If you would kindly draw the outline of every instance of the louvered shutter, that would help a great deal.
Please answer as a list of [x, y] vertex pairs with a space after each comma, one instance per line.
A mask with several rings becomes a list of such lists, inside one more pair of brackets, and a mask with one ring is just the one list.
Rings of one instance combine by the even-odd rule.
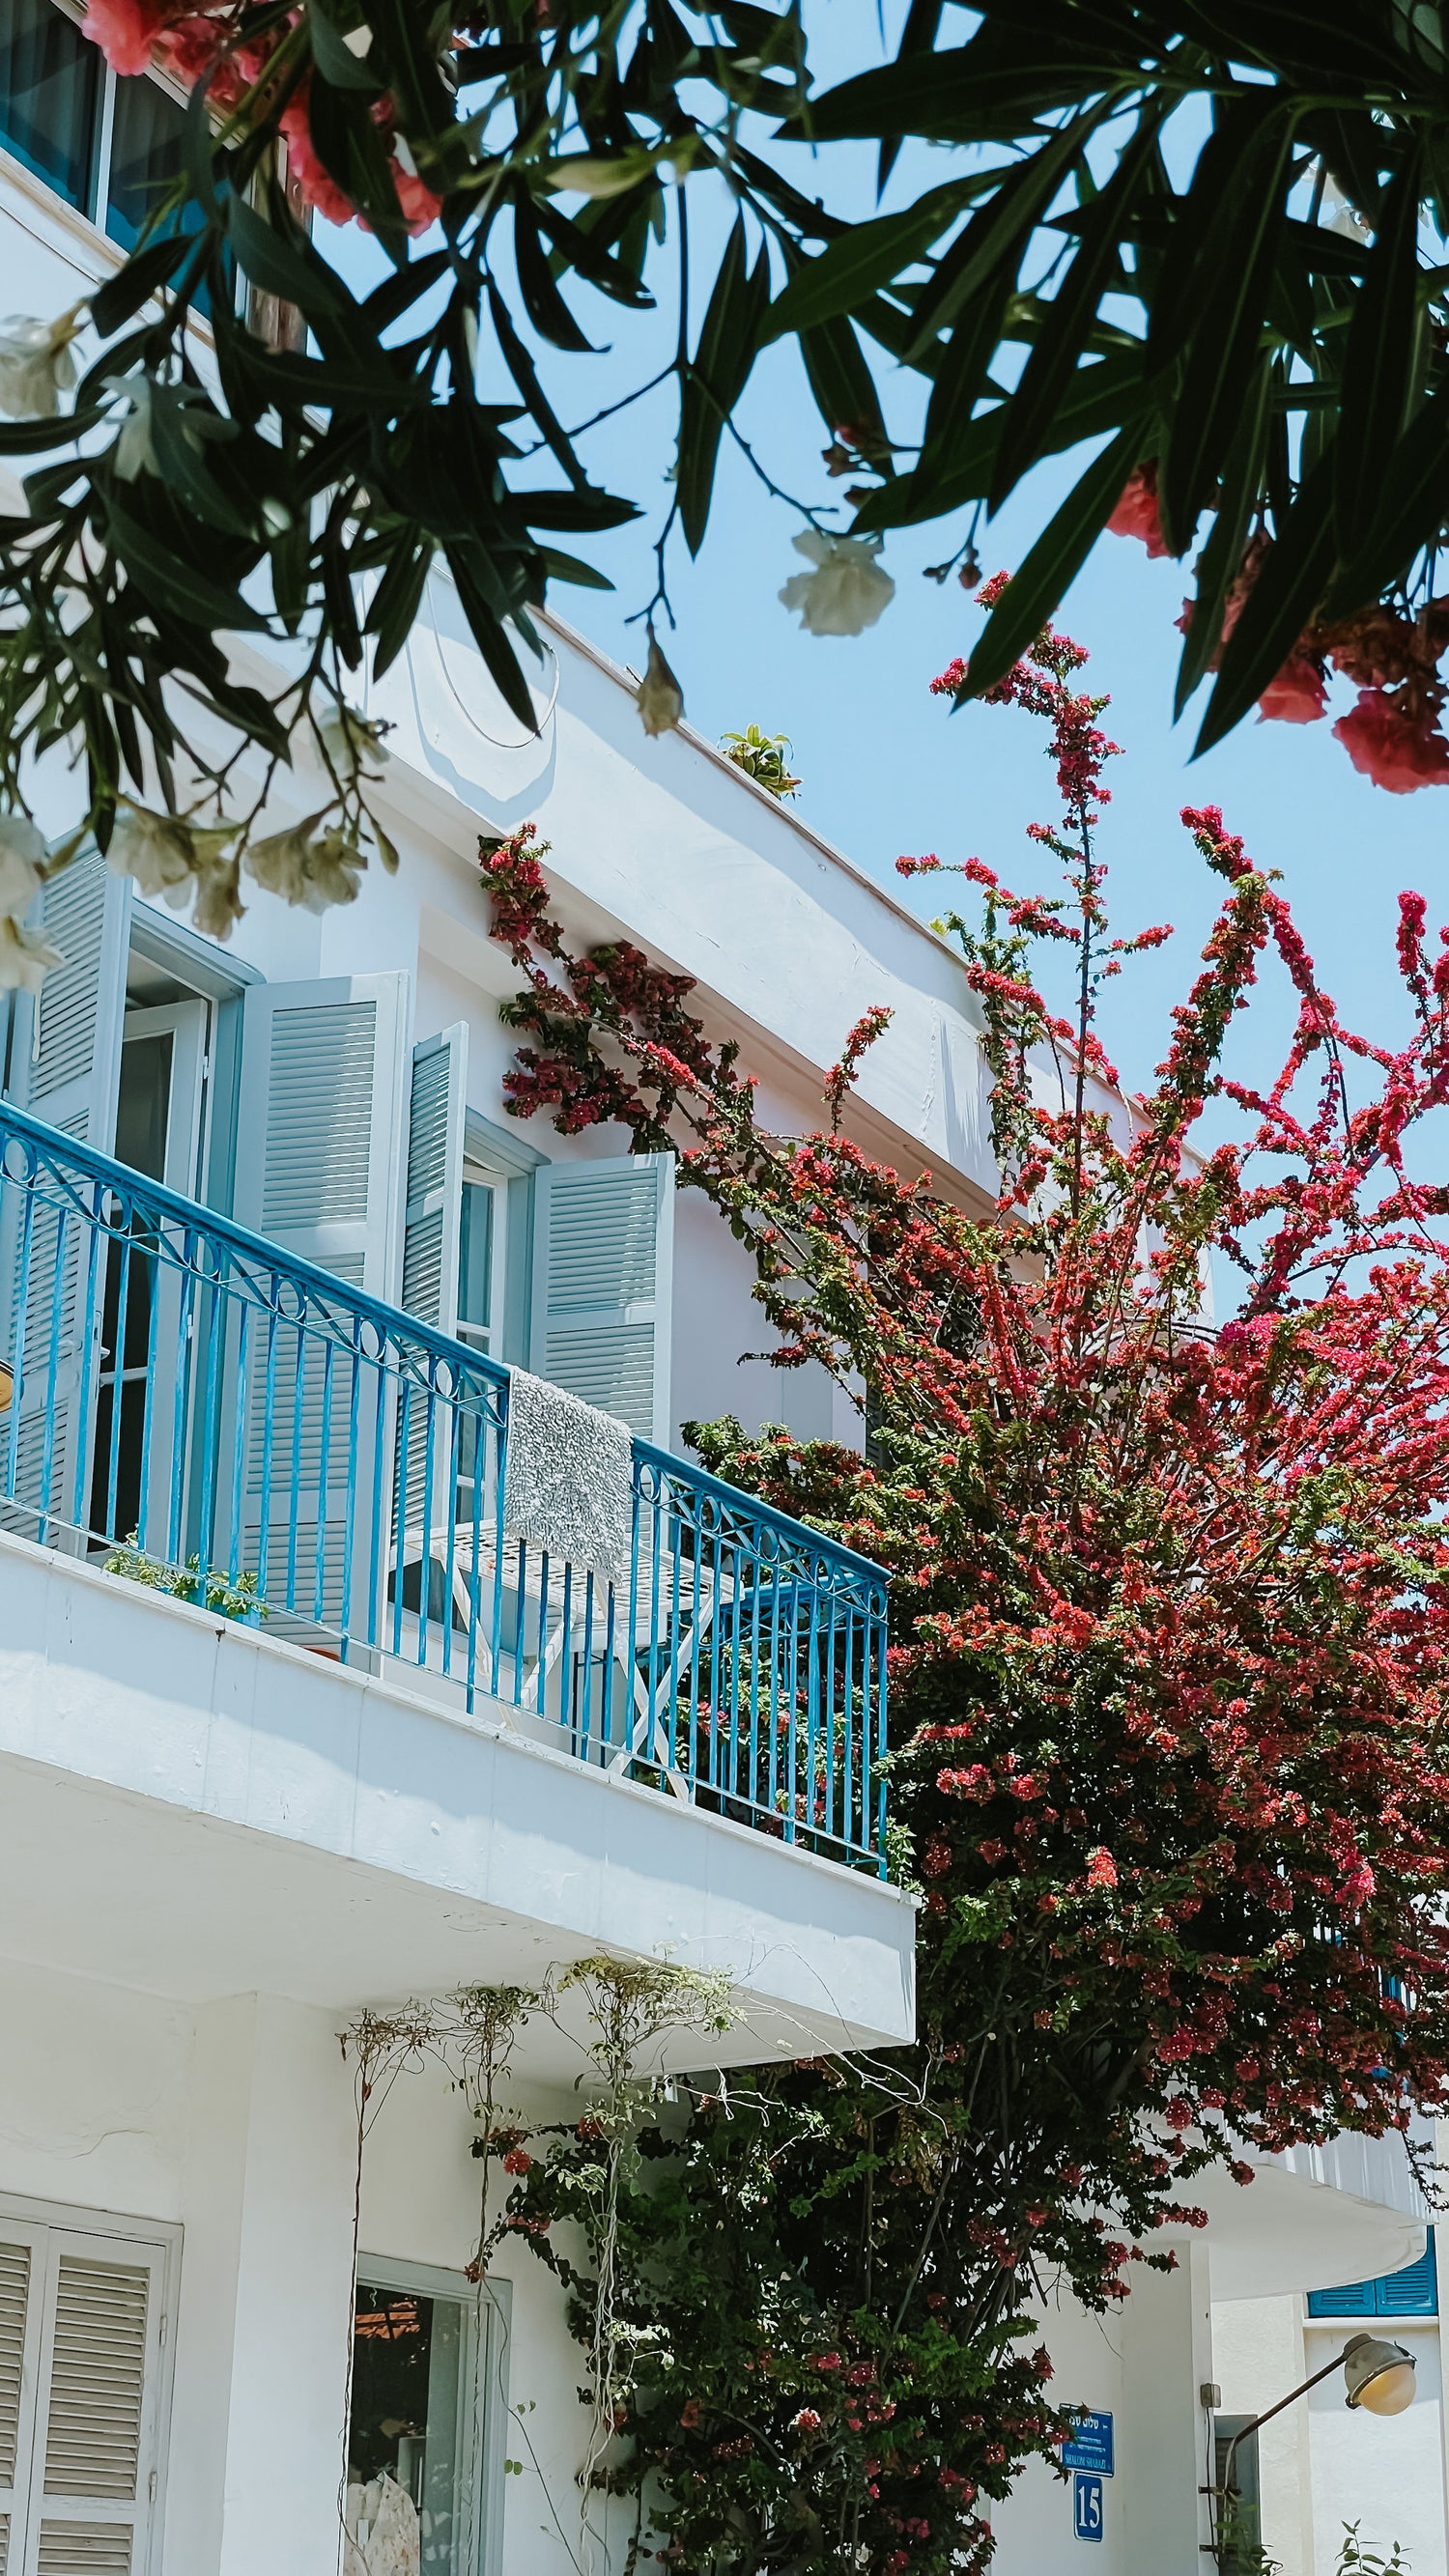
[[[27, 2413], [34, 2428], [27, 2509], [22, 2532], [18, 2494], [7, 2576], [146, 2576], [159, 2428], [162, 2249], [53, 2228], [44, 2231], [43, 2330], [34, 2367], [34, 2405], [21, 2405], [22, 2441]], [[32, 2309], [38, 2268], [39, 2247], [32, 2256]]]
[[535, 1176], [534, 1257], [529, 1367], [595, 1406], [624, 1420], [640, 1436], [666, 1445], [670, 1435], [669, 1373], [674, 1171], [672, 1154], [546, 1165]]
[[31, 2412], [26, 2401], [35, 2379], [35, 2347], [38, 2341], [39, 2307], [31, 2288], [38, 2275], [36, 2242], [7, 2221], [0, 2219], [0, 2576], [18, 2570], [25, 2493], [28, 2481]]
[[462, 1022], [415, 1047], [412, 1058], [401, 1292], [400, 1301], [409, 1313], [451, 1335], [456, 1328], [462, 1181], [466, 1104], [467, 1028]]
[[[402, 1128], [401, 1040], [408, 978], [396, 973], [251, 988], [245, 996], [234, 1205], [238, 1222], [377, 1298], [394, 1292]], [[345, 1589], [341, 1527], [347, 1512], [349, 1372], [336, 1364], [329, 1403], [321, 1345], [304, 1336], [302, 1384], [296, 1379], [297, 1337], [281, 1327], [276, 1335], [265, 1565], [260, 1547], [267, 1405], [265, 1341], [254, 1331], [249, 1350], [239, 1564], [263, 1569], [263, 1595], [273, 1607], [317, 1608], [324, 1627], [337, 1626]], [[365, 1558], [373, 1505], [368, 1486], [374, 1440], [369, 1417], [354, 1493], [354, 1548]], [[222, 1413], [222, 1440], [231, 1440], [236, 1400], [229, 1394]], [[238, 1352], [232, 1327], [230, 1369], [234, 1385]]]
[[[466, 1102], [467, 1028], [462, 1022], [416, 1046], [412, 1055], [400, 1302], [409, 1313], [449, 1334], [456, 1329]], [[427, 1391], [414, 1385], [399, 1413], [397, 1473], [405, 1484], [403, 1527], [408, 1532], [434, 1531], [446, 1524], [451, 1512], [453, 1415], [434, 1407], [432, 1495], [427, 1497], [429, 1420]]]
[[[7, 1097], [39, 1118], [104, 1152], [113, 1151], [132, 889], [92, 851], [79, 857], [46, 884], [33, 918], [66, 961], [47, 976], [38, 995], [16, 994]], [[87, 1240], [78, 1224], [38, 1209], [26, 1239], [17, 1192], [9, 1194], [0, 1233], [0, 1352], [20, 1383], [11, 1481], [9, 1437], [0, 1439], [0, 1492], [11, 1492], [21, 1509], [0, 1518], [25, 1534], [53, 1540], [62, 1526], [84, 1519], [87, 1507], [88, 1451], [93, 1425], [81, 1423], [76, 1399], [82, 1372]]]

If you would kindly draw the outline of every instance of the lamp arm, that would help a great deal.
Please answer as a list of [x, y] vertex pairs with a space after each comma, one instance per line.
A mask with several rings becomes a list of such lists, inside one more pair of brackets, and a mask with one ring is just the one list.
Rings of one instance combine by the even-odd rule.
[[1240, 2427], [1230, 2442], [1225, 2458], [1220, 2491], [1225, 2494], [1233, 2492], [1232, 2475], [1237, 2447], [1242, 2440], [1259, 2429], [1313, 2387], [1342, 2367], [1344, 2356], [1340, 2353], [1272, 2406]]

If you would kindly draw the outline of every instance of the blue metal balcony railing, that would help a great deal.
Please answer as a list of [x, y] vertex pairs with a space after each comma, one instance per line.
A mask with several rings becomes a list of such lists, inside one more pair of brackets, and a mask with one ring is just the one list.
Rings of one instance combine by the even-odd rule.
[[886, 1585], [879, 1567], [685, 1462], [636, 1440], [630, 1578], [615, 1588], [508, 1534], [508, 1370], [476, 1352], [0, 1102], [0, 1526], [162, 1583], [351, 1665], [406, 1664], [417, 1685], [464, 1712], [499, 1702], [527, 1732], [807, 1848], [885, 1872]]

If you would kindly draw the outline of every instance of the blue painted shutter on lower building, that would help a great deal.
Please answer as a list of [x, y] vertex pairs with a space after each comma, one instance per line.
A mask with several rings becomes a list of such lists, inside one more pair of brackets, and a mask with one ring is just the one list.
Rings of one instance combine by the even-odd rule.
[[1394, 2274], [1369, 2281], [1308, 2293], [1308, 2313], [1311, 2318], [1327, 2319], [1372, 2318], [1378, 2316], [1435, 2316], [1438, 2312], [1437, 2278], [1434, 2229], [1430, 2228], [1425, 2251], [1417, 2261]]

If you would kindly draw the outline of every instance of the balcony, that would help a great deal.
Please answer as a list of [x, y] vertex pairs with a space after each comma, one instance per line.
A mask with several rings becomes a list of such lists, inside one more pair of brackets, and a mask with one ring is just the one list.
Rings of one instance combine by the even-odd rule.
[[178, 1596], [242, 1628], [408, 1690], [469, 1721], [479, 1712], [572, 1759], [830, 1861], [885, 1876], [885, 1575], [870, 1562], [646, 1441], [634, 1440], [628, 1577], [607, 1582], [510, 1534], [508, 1369], [2, 1103], [0, 1110], [0, 1529]]

